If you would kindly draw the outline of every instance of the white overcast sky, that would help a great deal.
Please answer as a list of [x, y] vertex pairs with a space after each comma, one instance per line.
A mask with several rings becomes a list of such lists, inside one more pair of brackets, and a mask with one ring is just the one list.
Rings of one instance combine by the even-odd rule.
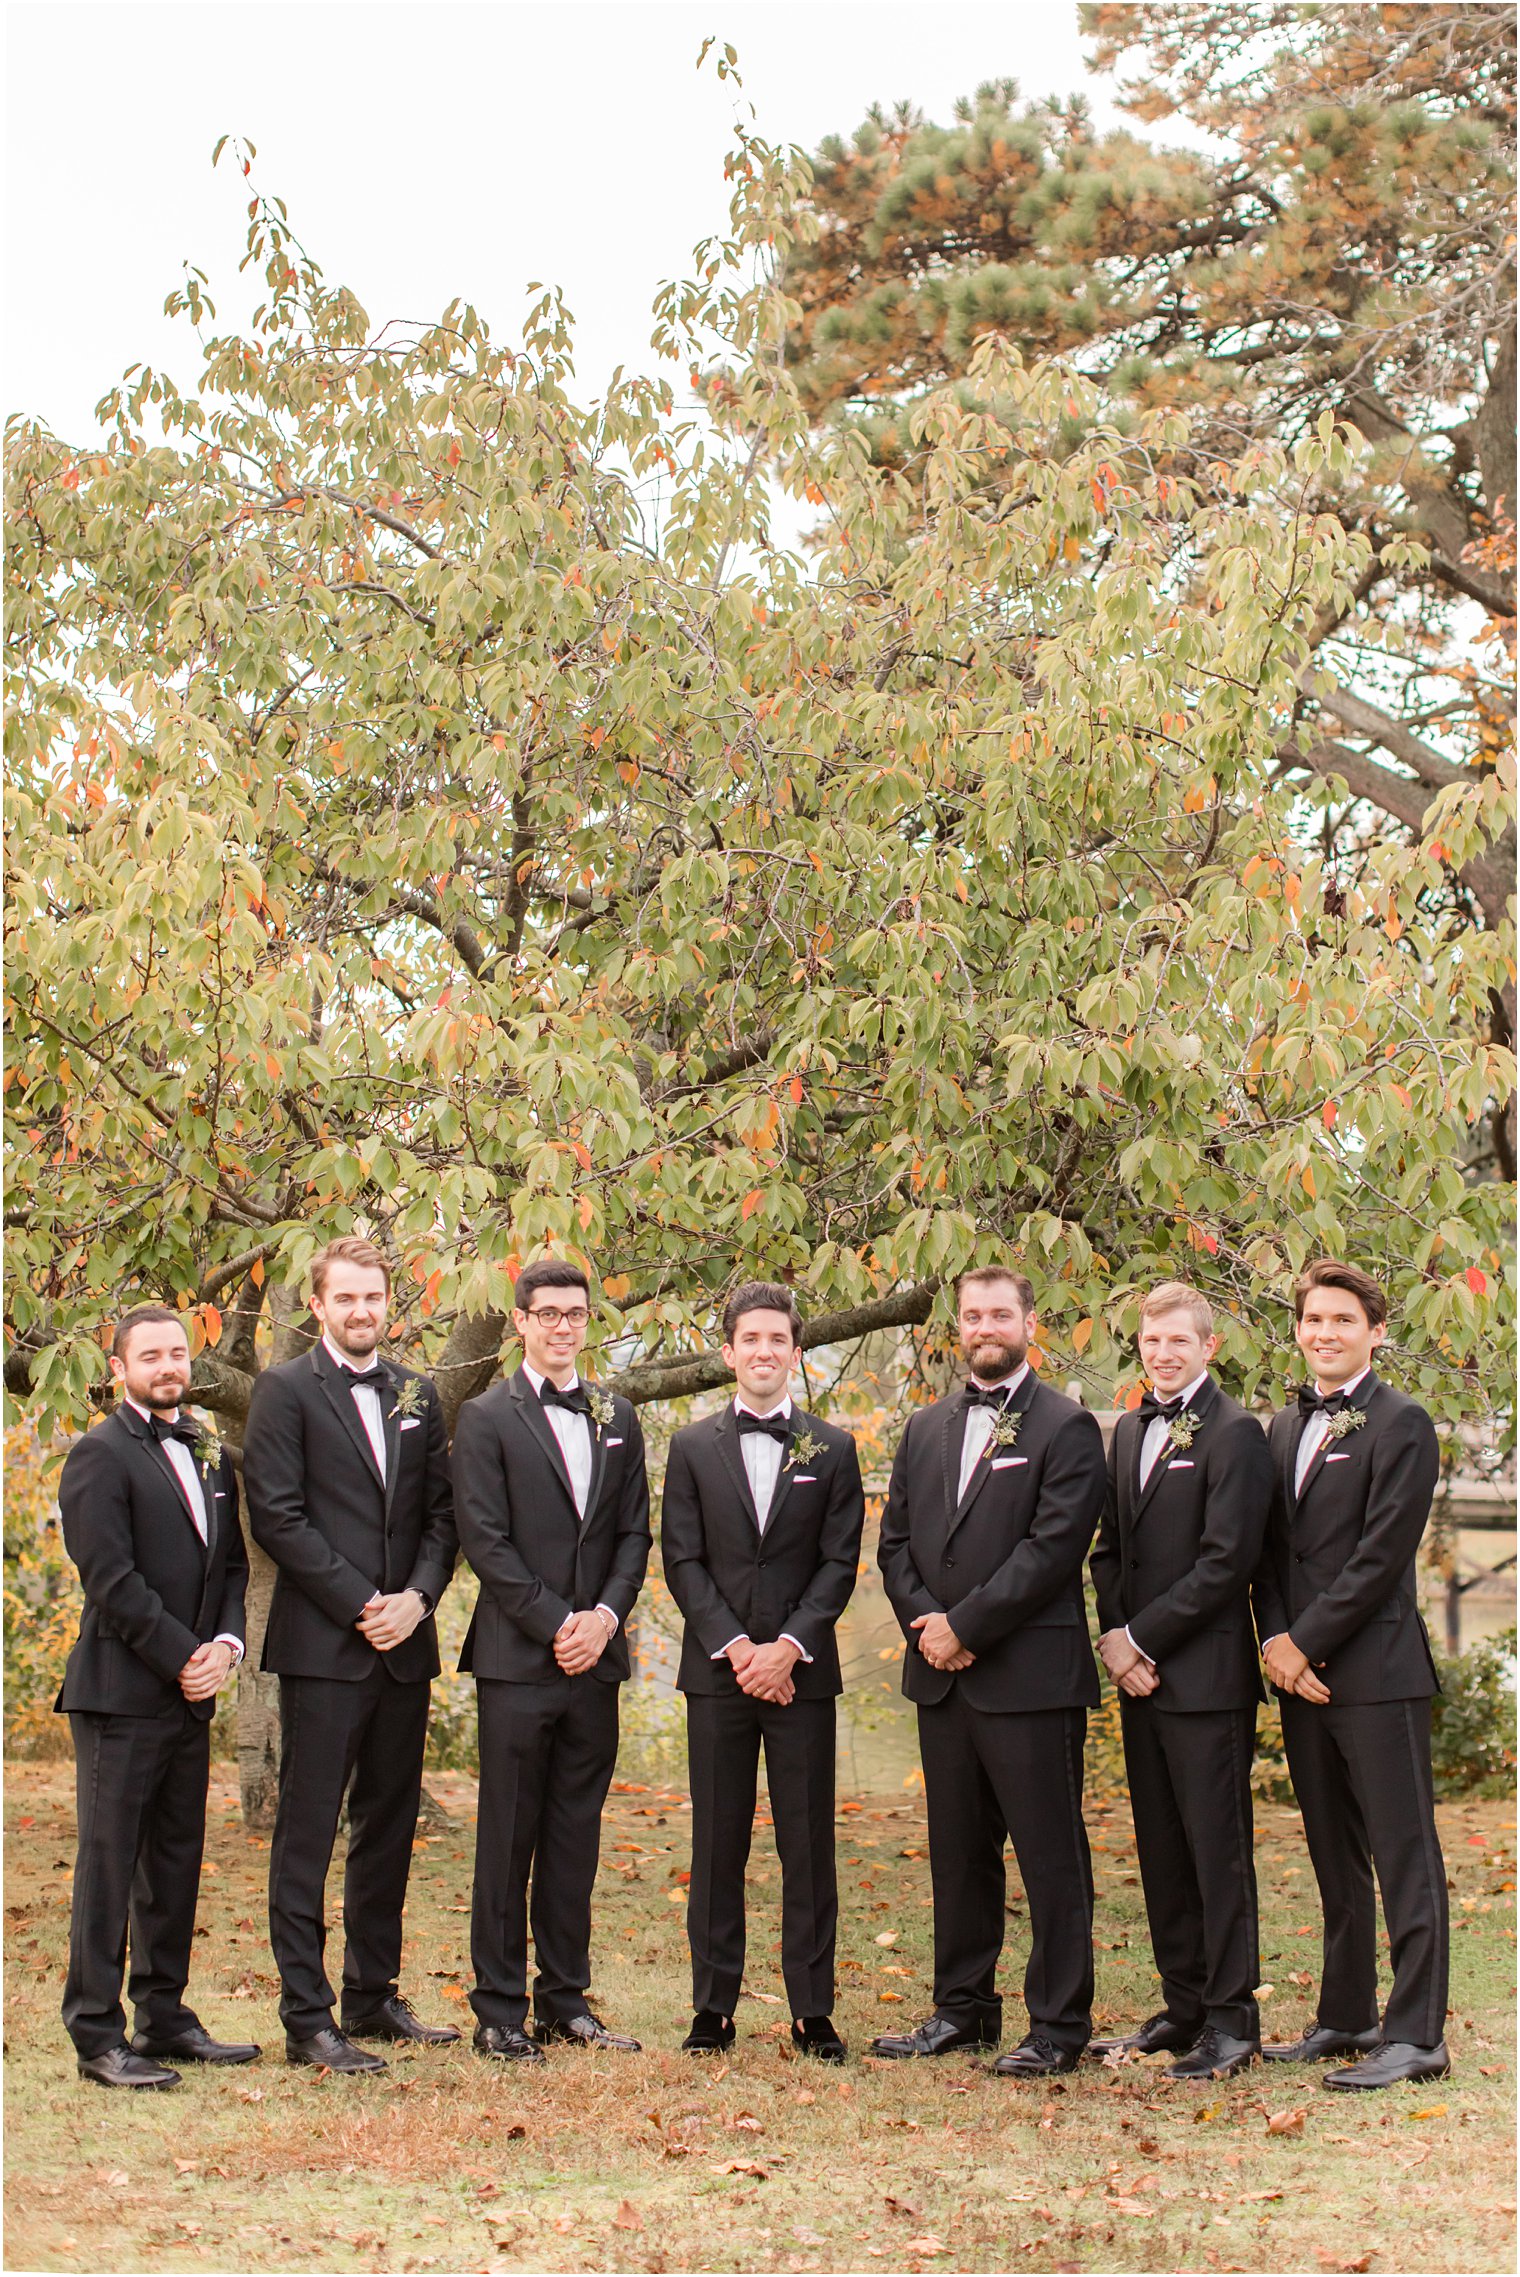
[[[500, 335], [514, 336], [530, 278], [560, 284], [577, 319], [579, 378], [590, 396], [616, 362], [651, 367], [649, 303], [660, 280], [685, 273], [694, 241], [725, 226], [727, 195], [721, 172], [738, 101], [753, 102], [761, 134], [812, 149], [827, 132], [852, 130], [870, 103], [906, 97], [947, 123], [954, 99], [987, 78], [1013, 74], [1027, 96], [1087, 90], [1102, 124], [1116, 119], [1102, 84], [1085, 74], [1073, 0], [949, 0], [949, 4], [889, 5], [880, 0], [717, 0], [701, 5], [576, 0], [459, 4], [99, 4], [53, 0], [7, 7], [4, 409], [40, 417], [67, 439], [94, 432], [93, 404], [138, 358], [192, 380], [195, 340], [160, 313], [187, 260], [230, 286], [242, 248], [247, 193], [226, 155], [213, 175], [210, 150], [224, 131], [255, 143], [259, 186], [286, 199], [295, 229], [330, 277], [354, 287], [374, 321], [432, 318], [455, 296], [471, 300]], [[743, 96], [694, 60], [709, 32], [739, 49]]]

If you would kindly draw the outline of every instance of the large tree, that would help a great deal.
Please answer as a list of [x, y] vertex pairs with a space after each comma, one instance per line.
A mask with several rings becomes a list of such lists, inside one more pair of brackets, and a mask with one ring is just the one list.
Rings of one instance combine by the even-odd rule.
[[[1068, 355], [1133, 406], [1188, 405], [1191, 453], [1234, 460], [1253, 436], [1291, 443], [1327, 411], [1368, 441], [1322, 502], [1370, 542], [1350, 608], [1326, 621], [1276, 761], [1285, 778], [1308, 787], [1325, 846], [1346, 876], [1358, 879], [1368, 842], [1445, 843], [1427, 816], [1446, 788], [1493, 777], [1512, 752], [1515, 366], [1513, 12], [1484, 4], [1333, 6], [1252, 0], [1243, 5], [1097, 5], [1082, 10], [1097, 67], [1128, 69], [1123, 99], [1147, 124], [1179, 115], [1214, 138], [1206, 150], [1156, 147], [1129, 130], [1097, 136], [1083, 101], [1020, 106], [1013, 81], [984, 86], [943, 129], [904, 105], [824, 144], [815, 161], [818, 237], [793, 255], [788, 282], [798, 304], [787, 356], [814, 417], [850, 420], [884, 465], [912, 462], [910, 408], [928, 388], [965, 381], [978, 341], [1002, 334], [1030, 353]], [[1516, 847], [1503, 830], [1464, 863], [1446, 862], [1428, 910], [1454, 929], [1507, 927]], [[1515, 1174], [1513, 1099], [1494, 1101], [1463, 1150], [1474, 1174]], [[1513, 983], [1481, 1010], [1479, 1036], [1514, 1045]]]

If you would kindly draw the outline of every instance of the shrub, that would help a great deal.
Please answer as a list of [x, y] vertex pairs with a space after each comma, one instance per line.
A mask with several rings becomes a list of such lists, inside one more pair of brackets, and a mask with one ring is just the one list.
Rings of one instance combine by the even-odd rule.
[[1442, 1689], [1432, 1704], [1432, 1751], [1436, 1793], [1444, 1797], [1473, 1792], [1488, 1797], [1510, 1797], [1516, 1793], [1516, 1630], [1514, 1626], [1496, 1635], [1478, 1640], [1457, 1656], [1435, 1655]]
[[30, 1428], [16, 1426], [5, 1433], [4, 1629], [5, 1743], [7, 1753], [55, 1757], [69, 1752], [69, 1725], [52, 1711], [68, 1654], [76, 1635], [83, 1600], [77, 1574], [64, 1549], [55, 1500], [56, 1467]]

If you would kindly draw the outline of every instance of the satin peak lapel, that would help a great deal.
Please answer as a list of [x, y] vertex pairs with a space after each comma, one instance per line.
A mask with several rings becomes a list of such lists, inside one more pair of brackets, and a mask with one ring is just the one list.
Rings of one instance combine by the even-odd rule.
[[[525, 1421], [552, 1464], [555, 1475], [563, 1489], [572, 1517], [580, 1524], [572, 1486], [561, 1448], [539, 1398], [520, 1370], [509, 1381], [509, 1395], [517, 1401]], [[588, 1497], [588, 1514], [591, 1505]]]
[[[322, 1356], [320, 1345], [313, 1350], [311, 1365], [326, 1399], [351, 1439], [375, 1482], [384, 1493], [384, 1485], [369, 1438], [361, 1420], [351, 1391], [343, 1384], [339, 1370]], [[382, 1390], [382, 1409], [385, 1395]]]
[[[714, 1439], [721, 1458], [745, 1510], [758, 1536], [762, 1529], [741, 1450], [734, 1411], [731, 1402], [714, 1421]], [[777, 1498], [773, 1496], [772, 1513], [773, 1517]]]

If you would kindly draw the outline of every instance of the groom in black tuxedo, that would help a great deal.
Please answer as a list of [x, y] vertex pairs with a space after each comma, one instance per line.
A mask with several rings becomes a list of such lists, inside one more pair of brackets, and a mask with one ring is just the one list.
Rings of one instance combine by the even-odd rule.
[[[452, 1573], [456, 1552], [446, 1434], [438, 1395], [429, 1380], [376, 1356], [389, 1302], [390, 1270], [382, 1252], [350, 1235], [333, 1241], [313, 1260], [311, 1308], [323, 1331], [312, 1350], [258, 1376], [245, 1434], [244, 1471], [251, 1531], [278, 1568], [262, 1663], [281, 1678], [282, 1758], [270, 1867], [270, 1936], [280, 1973], [288, 2060], [345, 2072], [377, 2071], [384, 2063], [355, 2040], [446, 2042], [458, 2032], [422, 2023], [398, 1990], [404, 1904], [421, 1789], [432, 1677], [440, 1670], [433, 1611]], [[333, 1990], [324, 1967], [324, 1887], [346, 1789], [350, 1829], [345, 1878], [341, 2030], [333, 2021]]]
[[[515, 1284], [513, 1321], [524, 1350], [523, 1367], [461, 1408], [454, 1445], [461, 1545], [480, 1582], [480, 1595], [459, 1665], [477, 1678], [480, 1792], [471, 1934], [476, 2052], [494, 2060], [542, 2062], [545, 2041], [635, 2052], [638, 2042], [610, 2030], [588, 2007], [591, 1898], [598, 1865], [601, 1814], [618, 1753], [618, 1687], [631, 1675], [626, 1625], [645, 1576], [651, 1541], [642, 1431], [630, 1401], [581, 1382], [576, 1365], [590, 1325], [586, 1274], [566, 1260], [547, 1258], [528, 1264]], [[530, 1875], [537, 2036], [526, 2031]]]
[[1032, 1943], [1024, 1984], [1031, 2031], [994, 2069], [1005, 2076], [1030, 2079], [1075, 2069], [1089, 2041], [1093, 1985], [1091, 1861], [1081, 1811], [1086, 1712], [1100, 1698], [1084, 1610], [1083, 1566], [1105, 1499], [1104, 1449], [1097, 1421], [1078, 1404], [1045, 1386], [1029, 1367], [1026, 1350], [1035, 1326], [1032, 1285], [1006, 1267], [991, 1264], [963, 1274], [957, 1286], [960, 1345], [972, 1377], [962, 1392], [911, 1415], [894, 1462], [879, 1551], [887, 1594], [907, 1638], [902, 1688], [917, 1706], [928, 1815], [935, 1940], [935, 2013], [910, 2032], [881, 2036], [874, 2050], [891, 2058], [920, 2058], [997, 2041], [1002, 2017], [995, 1976], [1004, 1936], [1004, 1834], [1011, 1834], [1029, 1904]]
[[[215, 1438], [183, 1413], [192, 1367], [183, 1316], [150, 1303], [125, 1314], [115, 1329], [110, 1368], [124, 1395], [114, 1414], [72, 1444], [63, 1467], [58, 1498], [65, 1544], [79, 1571], [85, 1599], [78, 1638], [70, 1653], [56, 1708], [69, 1715], [77, 1760], [78, 1846], [63, 2014], [83, 2077], [105, 2087], [157, 2090], [178, 2084], [174, 2063], [243, 2063], [260, 2054], [255, 2044], [215, 2042], [185, 2004], [203, 1847], [211, 1719], [217, 1694], [242, 1657], [247, 1559], [239, 1529], [236, 1473]], [[129, 2049], [120, 1991], [129, 1936], [137, 2030]]]
[[722, 1357], [738, 1381], [737, 1397], [676, 1433], [669, 1449], [662, 1515], [662, 1549], [667, 1582], [686, 1620], [677, 1684], [687, 1699], [693, 1843], [688, 1915], [696, 2014], [684, 2047], [692, 2053], [717, 2052], [731, 2043], [746, 1954], [744, 1872], [749, 1854], [762, 1745], [782, 1880], [782, 1969], [793, 2013], [792, 2038], [797, 2050], [839, 2063], [847, 2052], [832, 2022], [837, 1897], [834, 1836], [835, 1698], [843, 1690], [835, 1630], [855, 1585], [864, 1515], [863, 1488], [852, 1434], [794, 1406], [787, 1388], [800, 1346], [800, 1316], [789, 1288], [749, 1282], [735, 1290], [724, 1309]]
[[1091, 1562], [1104, 1664], [1120, 1689], [1123, 1742], [1152, 1947], [1162, 1982], [1165, 2007], [1123, 2040], [1094, 2045], [1178, 2054], [1168, 2076], [1203, 2081], [1246, 2068], [1260, 2051], [1255, 1989], [1260, 1974], [1250, 1778], [1260, 1686], [1250, 1608], [1250, 1583], [1260, 1557], [1272, 1489], [1272, 1466], [1263, 1429], [1208, 1374], [1217, 1341], [1207, 1299], [1184, 1283], [1169, 1282], [1148, 1293], [1141, 1306], [1138, 1351], [1151, 1385], [1138, 1410], [1120, 1416], [1109, 1450], [1107, 1504]]
[[[1275, 1489], [1267, 1541], [1253, 1596], [1265, 1667], [1280, 1699], [1286, 1754], [1324, 1913], [1323, 1965], [1316, 2024], [1298, 2041], [1262, 2049], [1270, 2060], [1316, 2061], [1356, 2054], [1363, 2060], [1325, 2074], [1327, 2088], [1362, 2091], [1446, 2074], [1450, 2066], [1443, 2034], [1448, 1992], [1448, 1887], [1434, 1819], [1429, 1702], [1439, 1687], [1417, 1599], [1415, 1561], [1439, 1477], [1439, 1442], [1427, 1411], [1379, 1379], [1371, 1363], [1387, 1332], [1387, 1300], [1375, 1280], [1355, 1266], [1322, 1259], [1305, 1270], [1295, 1290], [1296, 1337], [1313, 1377], [1271, 1423]], [[1375, 1871], [1387, 1926], [1394, 1983], [1378, 2024]]]

